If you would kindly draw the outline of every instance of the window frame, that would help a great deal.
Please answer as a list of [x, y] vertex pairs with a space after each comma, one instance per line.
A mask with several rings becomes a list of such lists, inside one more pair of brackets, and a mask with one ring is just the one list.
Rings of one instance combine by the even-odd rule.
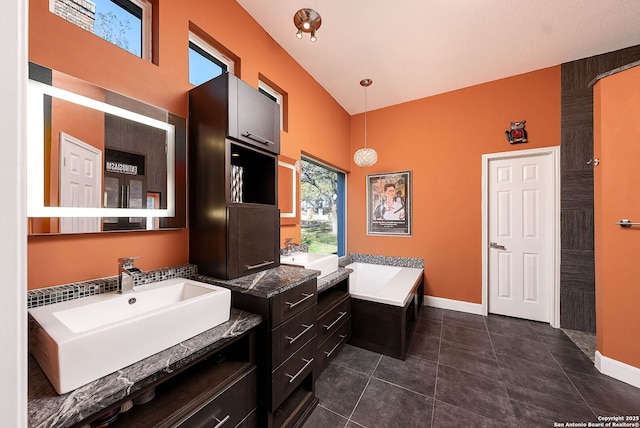
[[[192, 49], [191, 44], [195, 45], [196, 47], [204, 52], [222, 64], [228, 69], [225, 71], [235, 75], [235, 61], [214, 47], [209, 43], [192, 31], [190, 29], [189, 34], [189, 49]], [[221, 64], [215, 64], [219, 66]], [[189, 68], [191, 65], [189, 63]], [[188, 82], [192, 84], [194, 83]]]
[[[301, 169], [302, 167], [302, 161], [312, 163], [337, 173], [336, 206], [336, 212], [338, 216], [337, 223], [338, 228], [337, 235], [337, 254], [340, 258], [346, 255], [347, 243], [347, 215], [348, 211], [347, 202], [347, 190], [348, 176], [347, 172], [303, 153], [301, 156]], [[301, 206], [303, 197], [301, 192], [299, 205], [300, 215], [300, 226], [302, 230], [302, 210]], [[302, 183], [299, 184], [302, 192]], [[302, 171], [299, 175], [302, 176]]]
[[[152, 56], [153, 48], [152, 44], [153, 36], [153, 5], [151, 1], [147, 0], [119, 0], [115, 1], [111, 0], [113, 2], [135, 16], [127, 7], [121, 3], [129, 3], [141, 9], [141, 52], [139, 56], [126, 49], [122, 49], [130, 54], [150, 62], [153, 60]], [[66, 19], [62, 16], [55, 13], [55, 8], [56, 0], [49, 0], [49, 11], [53, 14], [80, 28], [84, 29], [73, 22]], [[114, 44], [98, 35], [93, 31], [92, 34], [109, 43]]]
[[277, 90], [272, 87], [261, 79], [259, 79], [258, 84], [258, 90], [266, 92], [270, 97], [274, 98], [279, 107], [280, 111], [280, 130], [283, 130], [284, 113], [283, 108], [284, 100], [284, 96]]
[[152, 52], [153, 16], [153, 6], [151, 2], [146, 0], [118, 0], [121, 1], [125, 1], [134, 4], [142, 9], [142, 27], [141, 32], [142, 38], [141, 42], [142, 46], [142, 54], [141, 58], [150, 62], [152, 61]]

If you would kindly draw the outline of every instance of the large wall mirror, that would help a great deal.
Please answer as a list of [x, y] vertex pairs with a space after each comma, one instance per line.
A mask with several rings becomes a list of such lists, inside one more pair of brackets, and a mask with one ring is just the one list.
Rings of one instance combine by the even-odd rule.
[[186, 228], [186, 120], [169, 112], [132, 99], [60, 72], [30, 63], [30, 77], [28, 88], [27, 210], [30, 234], [89, 233], [113, 231]]

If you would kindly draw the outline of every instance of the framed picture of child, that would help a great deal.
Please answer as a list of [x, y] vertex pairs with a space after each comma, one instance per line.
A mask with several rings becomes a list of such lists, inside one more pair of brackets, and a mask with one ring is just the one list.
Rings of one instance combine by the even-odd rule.
[[412, 207], [411, 171], [393, 172], [367, 175], [367, 182], [366, 186], [367, 194], [367, 235], [411, 236], [412, 214], [411, 205]]

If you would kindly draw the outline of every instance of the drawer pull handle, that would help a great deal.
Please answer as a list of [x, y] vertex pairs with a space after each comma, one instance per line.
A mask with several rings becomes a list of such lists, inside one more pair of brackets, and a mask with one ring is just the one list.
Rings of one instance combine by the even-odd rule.
[[296, 302], [284, 302], [289, 306], [289, 310], [290, 309], [296, 306], [310, 298], [314, 296], [314, 294], [312, 293], [310, 294], [306, 293], [302, 293], [302, 297], [303, 295], [304, 297]]
[[294, 375], [286, 374], [286, 376], [290, 378], [288, 382], [290, 383], [294, 382], [297, 377], [314, 361], [314, 358], [306, 359], [302, 359], [306, 364]]
[[296, 336], [294, 337], [286, 336], [286, 339], [288, 339], [290, 344], [294, 343], [294, 342], [306, 333], [312, 328], [314, 327], [314, 324], [308, 325], [302, 324], [302, 327], [304, 327], [304, 330]]
[[327, 331], [329, 330], [343, 318], [347, 313], [347, 311], [342, 311], [344, 312], [339, 312], [340, 315], [339, 316], [335, 321], [328, 325], [325, 324], [324, 327]]
[[272, 261], [265, 261], [262, 263], [261, 263], [254, 265], [245, 265], [247, 269], [253, 269], [269, 265], [274, 263], [273, 259]]
[[329, 358], [331, 355], [338, 347], [343, 341], [346, 337], [346, 335], [340, 335], [340, 340], [329, 352], [325, 351], [326, 357], [327, 358]]
[[254, 141], [267, 145], [275, 145], [275, 143], [274, 142], [267, 139], [258, 135], [252, 133], [248, 131], [247, 131], [242, 134], [242, 135]]
[[214, 418], [217, 423], [218, 424], [213, 427], [215, 428], [219, 428], [223, 426], [230, 418], [230, 415], [227, 415], [224, 419], [220, 420], [218, 418], [214, 417]]

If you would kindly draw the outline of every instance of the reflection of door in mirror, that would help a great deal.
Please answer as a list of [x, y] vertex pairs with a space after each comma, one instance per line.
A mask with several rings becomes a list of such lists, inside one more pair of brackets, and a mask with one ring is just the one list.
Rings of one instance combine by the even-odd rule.
[[[60, 132], [60, 206], [69, 207], [95, 208], [100, 207], [102, 156], [102, 151], [64, 132]], [[79, 233], [100, 232], [99, 218], [75, 217], [67, 217], [60, 220], [60, 233]]]

